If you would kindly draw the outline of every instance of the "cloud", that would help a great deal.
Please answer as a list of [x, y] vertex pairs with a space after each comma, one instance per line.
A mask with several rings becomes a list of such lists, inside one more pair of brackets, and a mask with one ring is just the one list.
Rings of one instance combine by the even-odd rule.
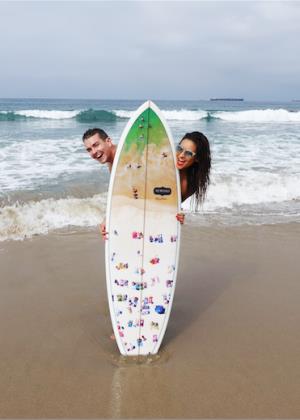
[[0, 2], [0, 35], [6, 41], [1, 43], [0, 88], [3, 96], [28, 96], [116, 98], [203, 98], [213, 96], [244, 96], [251, 99], [290, 99], [300, 87], [299, 77], [300, 59], [298, 52], [300, 48], [300, 3], [286, 1], [232, 2], [122, 2]]

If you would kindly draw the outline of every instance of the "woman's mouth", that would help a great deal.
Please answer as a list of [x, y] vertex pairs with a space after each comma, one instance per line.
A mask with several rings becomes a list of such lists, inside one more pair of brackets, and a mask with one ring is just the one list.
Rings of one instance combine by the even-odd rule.
[[185, 163], [186, 162], [182, 161], [177, 160], [177, 165], [178, 167], [182, 167]]

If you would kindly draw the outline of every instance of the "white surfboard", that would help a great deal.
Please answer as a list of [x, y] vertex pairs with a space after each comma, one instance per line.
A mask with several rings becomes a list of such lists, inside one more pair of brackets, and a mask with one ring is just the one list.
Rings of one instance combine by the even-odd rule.
[[174, 295], [178, 263], [180, 236], [180, 225], [176, 218], [180, 205], [180, 185], [178, 172], [175, 163], [175, 152], [170, 131], [158, 107], [152, 101], [147, 101], [136, 111], [129, 121], [123, 133], [118, 146], [112, 170], [108, 195], [106, 226], [108, 237], [106, 244], [106, 274], [108, 298], [111, 318], [114, 332], [121, 355], [141, 355], [156, 354], [162, 341], [168, 322]]

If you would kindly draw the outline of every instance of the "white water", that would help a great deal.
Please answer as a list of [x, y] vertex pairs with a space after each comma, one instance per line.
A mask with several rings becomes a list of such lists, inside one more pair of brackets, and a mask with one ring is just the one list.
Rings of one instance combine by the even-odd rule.
[[[275, 122], [292, 123], [300, 123], [300, 111], [293, 112], [285, 109], [261, 109], [233, 111], [208, 111], [200, 109], [196, 110], [191, 110], [182, 108], [177, 110], [162, 110], [163, 115], [167, 120], [182, 121], [196, 121], [204, 119], [208, 117], [216, 118], [225, 121], [241, 123], [245, 122], [262, 123]], [[67, 111], [61, 110], [46, 110], [35, 109], [31, 110], [22, 110], [14, 111], [14, 115], [20, 115], [29, 118], [45, 119], [62, 120], [74, 118], [84, 110], [71, 110]], [[136, 111], [117, 109], [112, 111], [117, 117], [129, 119]], [[7, 114], [9, 111], [0, 111], [1, 114]]]
[[55, 110], [41, 110], [35, 109], [37, 110], [21, 110], [13, 112], [17, 115], [21, 115], [27, 117], [45, 119], [52, 119], [56, 120], [65, 119], [69, 119], [73, 118], [81, 112], [80, 110], [69, 111]]
[[[17, 240], [27, 238], [37, 234], [46, 234], [52, 230], [70, 226], [85, 227], [98, 226], [105, 214], [106, 202], [106, 194], [99, 194], [89, 198], [81, 199], [72, 197], [58, 200], [48, 199], [35, 202], [29, 202], [21, 205], [17, 203], [3, 207], [0, 211], [0, 241], [11, 239]], [[225, 178], [218, 174], [212, 177], [212, 182], [209, 188], [207, 198], [201, 211], [202, 214], [216, 213], [229, 212], [240, 206], [255, 205], [256, 223], [260, 224], [260, 208], [270, 211], [278, 204], [294, 201], [300, 203], [300, 188], [299, 177], [295, 175], [263, 174], [263, 176], [253, 171], [247, 178], [236, 175]], [[188, 199], [183, 205], [183, 209], [190, 212], [190, 204]], [[286, 213], [281, 213], [283, 219]]]
[[300, 123], [300, 111], [296, 112], [292, 112], [284, 109], [268, 109], [264, 110], [249, 110], [232, 112], [228, 111], [223, 111], [211, 113], [211, 115], [215, 117], [225, 121], [236, 122], [249, 122], [258, 123], [281, 122], [285, 123], [288, 122]]
[[85, 199], [70, 198], [57, 200], [51, 199], [42, 200], [37, 202], [31, 202], [21, 205], [17, 203], [0, 209], [0, 241], [11, 240], [20, 240], [31, 237], [38, 234], [46, 234], [53, 230], [64, 228], [70, 226], [84, 227], [97, 226], [102, 222], [105, 212], [106, 204], [106, 194], [99, 194], [91, 198]]
[[[78, 122], [75, 118], [81, 111], [97, 107], [90, 104], [80, 103], [80, 110], [72, 111], [78, 105], [66, 104], [67, 111], [49, 104], [48, 110], [39, 109], [38, 104], [30, 111], [30, 104], [22, 106], [20, 112], [11, 105], [12, 112], [29, 118], [26, 122], [2, 120], [0, 127], [0, 241], [8, 239], [22, 239], [38, 234], [46, 234], [52, 230], [74, 226], [95, 226], [100, 223], [105, 211], [105, 196], [98, 193], [107, 190], [109, 174], [106, 167], [90, 159], [83, 147], [81, 137], [87, 126]], [[211, 183], [204, 206], [194, 220], [200, 225], [213, 217], [215, 222], [226, 215], [226, 224], [241, 221], [245, 223], [264, 223], [300, 220], [300, 112], [296, 105], [292, 105], [297, 111], [288, 111], [289, 105], [282, 105], [282, 109], [272, 109], [272, 103], [264, 109], [245, 110], [243, 104], [237, 106], [236, 111], [206, 111], [207, 107], [218, 105], [206, 103], [187, 109], [185, 103], [173, 110], [163, 109], [164, 114], [176, 139], [181, 138], [183, 132], [195, 130], [203, 131], [209, 139], [212, 152], [212, 164]], [[108, 111], [124, 118], [111, 123], [94, 123], [106, 130], [116, 143], [132, 112], [120, 103]], [[186, 211], [190, 210], [189, 201], [182, 204]], [[101, 103], [97, 109], [107, 109]], [[2, 110], [2, 114], [10, 111]]]

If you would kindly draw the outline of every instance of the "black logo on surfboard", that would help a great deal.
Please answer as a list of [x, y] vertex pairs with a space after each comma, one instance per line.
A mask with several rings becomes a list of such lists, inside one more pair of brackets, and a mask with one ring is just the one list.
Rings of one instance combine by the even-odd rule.
[[153, 191], [155, 195], [165, 196], [167, 195], [171, 195], [172, 191], [172, 189], [168, 187], [163, 187], [163, 186], [161, 187], [155, 187]]

